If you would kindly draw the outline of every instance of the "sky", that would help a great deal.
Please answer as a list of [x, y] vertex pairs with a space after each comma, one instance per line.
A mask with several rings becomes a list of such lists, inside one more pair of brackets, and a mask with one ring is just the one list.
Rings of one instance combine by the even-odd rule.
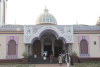
[[15, 20], [16, 22], [16, 24], [27, 25], [35, 25], [36, 20], [39, 15], [44, 12], [43, 10], [45, 9], [45, 5], [46, 7], [49, 11], [49, 13], [53, 15], [56, 18], [58, 25], [70, 25], [77, 24], [78, 21], [78, 24], [94, 25], [95, 25], [97, 21], [97, 20], [100, 15], [100, 0], [8, 0], [7, 5], [7, 24], [15, 24]]

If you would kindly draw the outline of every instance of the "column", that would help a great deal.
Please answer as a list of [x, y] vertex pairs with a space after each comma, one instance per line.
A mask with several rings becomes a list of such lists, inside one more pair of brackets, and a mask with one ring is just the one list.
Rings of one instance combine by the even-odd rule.
[[28, 54], [28, 44], [25, 44], [25, 50]]
[[52, 40], [52, 45], [53, 57], [54, 55], [54, 41], [56, 40]]
[[68, 47], [68, 52], [71, 56], [72, 52], [72, 44], [69, 44]]
[[66, 49], [65, 50], [67, 54], [68, 52], [68, 44], [65, 44]]
[[26, 51], [28, 54], [28, 43], [26, 46]]
[[30, 44], [30, 56], [32, 56], [32, 44]]
[[64, 43], [62, 43], [63, 47], [62, 45], [63, 49], [64, 51], [66, 47]]
[[43, 48], [44, 50], [43, 45], [43, 40], [41, 40], [41, 56], [44, 56], [42, 55], [43, 53]]
[[66, 53], [66, 44], [64, 42], [63, 47], [63, 49]]

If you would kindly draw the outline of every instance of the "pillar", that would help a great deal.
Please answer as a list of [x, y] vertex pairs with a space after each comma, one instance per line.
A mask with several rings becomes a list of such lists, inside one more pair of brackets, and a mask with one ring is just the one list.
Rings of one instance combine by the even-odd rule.
[[28, 44], [26, 44], [26, 48], [25, 50], [28, 54]]
[[68, 53], [68, 44], [65, 44], [65, 52]]
[[63, 49], [66, 53], [66, 44], [63, 43]]
[[41, 56], [44, 56], [42, 55], [43, 53], [44, 49], [43, 45], [44, 47], [43, 43], [43, 40], [41, 40]]
[[69, 44], [68, 47], [68, 52], [71, 56], [72, 52], [72, 44]]
[[30, 50], [29, 55], [32, 56], [32, 44], [30, 44]]
[[55, 40], [52, 40], [52, 45], [53, 57], [54, 55], [54, 44]]

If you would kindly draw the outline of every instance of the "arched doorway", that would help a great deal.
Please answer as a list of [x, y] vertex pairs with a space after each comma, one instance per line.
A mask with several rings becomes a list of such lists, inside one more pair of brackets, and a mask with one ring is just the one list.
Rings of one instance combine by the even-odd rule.
[[57, 58], [62, 51], [62, 41], [60, 40], [55, 40], [54, 49], [55, 58], [56, 56]]
[[50, 38], [45, 38], [44, 41], [44, 51], [47, 51], [47, 55], [48, 53], [47, 57], [49, 57], [51, 53], [52, 49], [52, 42]]
[[34, 40], [33, 47], [33, 57], [34, 55], [34, 54], [38, 56], [36, 57], [41, 57], [41, 44], [40, 40], [36, 40], [35, 42]]

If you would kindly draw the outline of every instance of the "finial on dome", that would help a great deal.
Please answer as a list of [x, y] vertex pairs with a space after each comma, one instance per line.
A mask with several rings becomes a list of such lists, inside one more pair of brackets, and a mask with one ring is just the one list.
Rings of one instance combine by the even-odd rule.
[[44, 12], [48, 12], [50, 10], [46, 9], [46, 6], [45, 6]]
[[46, 5], [45, 8], [46, 10]]

